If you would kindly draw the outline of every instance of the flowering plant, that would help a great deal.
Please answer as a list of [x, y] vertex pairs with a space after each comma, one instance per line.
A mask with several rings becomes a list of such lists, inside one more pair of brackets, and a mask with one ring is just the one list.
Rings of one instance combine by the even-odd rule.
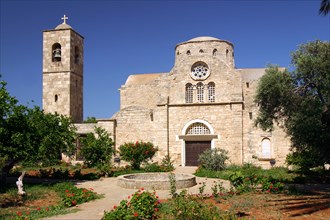
[[79, 188], [73, 187], [68, 189], [67, 190], [66, 188], [65, 193], [62, 199], [64, 206], [68, 207], [75, 206], [78, 204], [84, 203], [97, 198], [97, 196], [95, 192], [94, 193], [92, 188], [91, 188], [88, 190], [84, 188]]
[[139, 190], [130, 196], [128, 196], [129, 201], [127, 200], [122, 200], [119, 206], [114, 206], [110, 212], [105, 212], [105, 213], [102, 219], [105, 220], [109, 219], [113, 220], [130, 219], [157, 219], [157, 213], [160, 207], [160, 202], [158, 201], [158, 197], [155, 192], [152, 193], [144, 190], [142, 187], [141, 190]]
[[124, 144], [119, 147], [120, 155], [123, 160], [130, 162], [131, 166], [135, 169], [140, 169], [140, 166], [142, 162], [146, 162], [152, 158], [158, 150], [157, 146], [156, 148], [151, 142], [136, 141], [136, 143], [131, 142], [127, 143]]

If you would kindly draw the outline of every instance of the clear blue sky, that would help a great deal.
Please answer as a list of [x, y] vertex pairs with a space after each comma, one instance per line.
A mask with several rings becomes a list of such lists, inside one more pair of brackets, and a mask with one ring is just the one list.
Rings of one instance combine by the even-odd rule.
[[294, 1], [290, 0], [256, 1], [204, 1], [200, 0], [190, 1], [186, 0], [166, 1], [79, 1], [75, 0], [67, 1], [32, 1], [28, 0], [20, 1], [13, 0], [7, 1], [1, 0], [1, 45], [0, 73], [3, 79], [8, 82], [8, 90], [23, 104], [35, 102], [29, 105], [42, 105], [42, 31], [52, 29], [62, 22], [61, 18], [65, 14], [69, 17], [68, 24], [85, 38], [84, 57], [84, 119], [88, 116], [94, 116], [98, 118], [109, 118], [119, 110], [119, 89], [125, 82], [129, 75], [139, 73], [169, 72], [174, 65], [174, 48], [177, 44], [199, 36], [211, 36], [232, 42], [235, 47], [235, 62], [237, 68], [262, 68], [271, 63], [286, 67], [290, 66], [290, 53], [295, 50], [299, 44], [318, 39], [330, 41], [330, 14], [326, 17], [318, 14], [320, 0]]

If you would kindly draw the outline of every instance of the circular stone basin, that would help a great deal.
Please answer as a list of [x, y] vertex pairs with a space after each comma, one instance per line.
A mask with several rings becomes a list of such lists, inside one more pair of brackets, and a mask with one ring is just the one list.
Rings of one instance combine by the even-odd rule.
[[[138, 189], [142, 188], [152, 190], [168, 190], [171, 188], [169, 178], [169, 173], [138, 173], [134, 174], [128, 174], [119, 176], [118, 179], [117, 184], [121, 187], [131, 189]], [[177, 189], [186, 188], [191, 187], [196, 185], [196, 177], [190, 174], [175, 174], [176, 186]]]

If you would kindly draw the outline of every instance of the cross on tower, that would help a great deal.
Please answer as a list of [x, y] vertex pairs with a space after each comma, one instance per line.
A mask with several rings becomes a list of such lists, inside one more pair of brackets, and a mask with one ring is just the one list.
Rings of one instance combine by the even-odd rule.
[[62, 21], [63, 19], [63, 24], [66, 24], [66, 19], [67, 21], [68, 17], [67, 18], [65, 14], [62, 19], [61, 17]]

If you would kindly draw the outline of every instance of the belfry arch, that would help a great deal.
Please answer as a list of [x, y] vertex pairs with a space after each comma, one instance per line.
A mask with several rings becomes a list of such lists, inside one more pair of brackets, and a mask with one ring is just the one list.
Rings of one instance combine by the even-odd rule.
[[197, 159], [199, 154], [203, 151], [207, 149], [211, 149], [215, 148], [215, 144], [214, 139], [218, 139], [218, 135], [214, 135], [214, 130], [211, 124], [204, 120], [198, 119], [194, 119], [196, 120], [192, 120], [185, 124], [181, 132], [181, 135], [178, 136], [181, 142], [181, 161], [182, 159], [181, 166], [195, 166], [198, 164]]

